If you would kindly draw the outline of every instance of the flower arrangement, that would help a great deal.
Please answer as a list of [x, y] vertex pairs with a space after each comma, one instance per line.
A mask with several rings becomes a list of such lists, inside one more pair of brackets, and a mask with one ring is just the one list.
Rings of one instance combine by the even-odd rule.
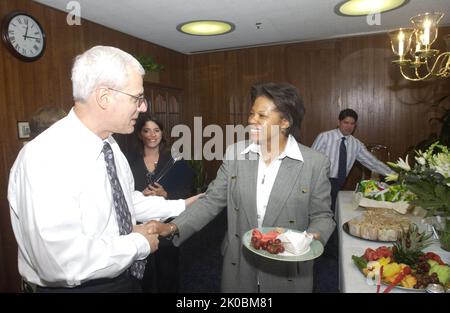
[[396, 163], [387, 162], [393, 169], [397, 171], [397, 174], [392, 174], [387, 176], [386, 181], [397, 181], [404, 186], [415, 195], [411, 203], [421, 207], [427, 211], [427, 216], [435, 215], [446, 216], [450, 216], [450, 152], [448, 147], [435, 142], [424, 152], [420, 151], [416, 151], [415, 164], [412, 168], [408, 162], [408, 157], [404, 160], [400, 158]]

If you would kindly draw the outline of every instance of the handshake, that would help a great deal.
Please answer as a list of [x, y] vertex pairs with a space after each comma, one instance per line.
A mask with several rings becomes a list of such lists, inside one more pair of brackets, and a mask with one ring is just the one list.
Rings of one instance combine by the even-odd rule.
[[173, 223], [163, 223], [153, 220], [147, 222], [143, 224], [135, 225], [133, 228], [133, 232], [139, 233], [145, 237], [150, 245], [151, 253], [155, 252], [158, 248], [159, 241], [158, 236], [166, 237], [175, 235], [177, 231], [177, 226]]

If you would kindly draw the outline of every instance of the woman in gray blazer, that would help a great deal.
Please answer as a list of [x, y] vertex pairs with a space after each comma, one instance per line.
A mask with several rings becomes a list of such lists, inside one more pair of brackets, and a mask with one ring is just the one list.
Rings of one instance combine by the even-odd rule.
[[218, 215], [222, 209], [227, 208], [228, 229], [222, 245], [222, 252], [224, 256], [221, 287], [223, 292], [311, 292], [313, 284], [313, 261], [297, 262], [283, 262], [262, 257], [251, 252], [242, 245], [242, 237], [248, 230], [258, 227], [283, 227], [312, 233], [325, 245], [335, 226], [330, 208], [330, 186], [328, 175], [330, 163], [325, 156], [297, 142], [301, 121], [304, 114], [304, 106], [296, 88], [289, 84], [271, 83], [254, 85], [251, 89], [252, 107], [249, 118], [250, 142], [239, 142], [229, 147], [215, 179], [209, 186], [204, 196], [198, 200], [189, 208], [168, 224], [154, 223], [155, 230], [163, 236], [172, 235], [175, 245], [179, 245]]

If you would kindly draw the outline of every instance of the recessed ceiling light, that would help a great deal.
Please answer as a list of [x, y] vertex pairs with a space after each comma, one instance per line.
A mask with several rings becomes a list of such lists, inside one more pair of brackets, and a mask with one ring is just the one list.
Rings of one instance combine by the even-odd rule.
[[338, 3], [336, 12], [340, 15], [351, 16], [358, 16], [384, 12], [398, 8], [408, 3], [410, 0], [349, 0], [339, 5]]
[[198, 20], [196, 21], [191, 21], [180, 24], [177, 26], [177, 30], [183, 33], [191, 35], [202, 36], [208, 36], [221, 35], [232, 32], [235, 28], [234, 24], [226, 21], [210, 20]]

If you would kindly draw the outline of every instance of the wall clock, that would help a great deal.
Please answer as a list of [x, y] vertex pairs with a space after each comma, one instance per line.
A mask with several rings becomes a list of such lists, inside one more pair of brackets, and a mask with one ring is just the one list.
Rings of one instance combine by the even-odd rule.
[[22, 60], [27, 62], [34, 61], [41, 57], [45, 49], [46, 43], [44, 30], [37, 20], [32, 16], [23, 12], [15, 11], [8, 14], [3, 20], [1, 29], [2, 35], [2, 39], [8, 49], [15, 56]]

